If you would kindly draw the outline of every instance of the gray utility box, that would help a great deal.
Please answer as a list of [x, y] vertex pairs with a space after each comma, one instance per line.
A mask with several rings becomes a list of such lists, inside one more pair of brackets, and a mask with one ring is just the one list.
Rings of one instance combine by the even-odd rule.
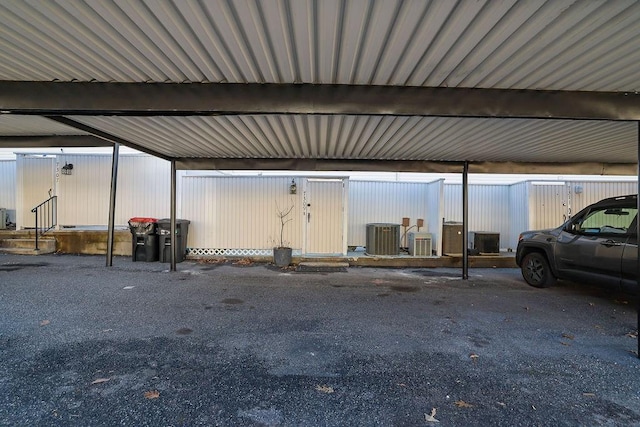
[[458, 222], [443, 222], [442, 250], [443, 254], [457, 254], [461, 255], [463, 252], [463, 238], [462, 234], [463, 228], [463, 224]]
[[478, 231], [469, 232], [469, 237], [468, 242], [469, 248], [478, 252], [482, 254], [495, 254], [499, 253], [500, 234], [496, 232]]
[[366, 254], [371, 255], [398, 255], [400, 246], [400, 224], [378, 223], [371, 223], [366, 225]]
[[0, 208], [0, 229], [6, 229], [7, 217], [7, 212], [5, 208]]
[[415, 256], [432, 256], [432, 237], [431, 233], [419, 232], [408, 232], [408, 250], [410, 255]]

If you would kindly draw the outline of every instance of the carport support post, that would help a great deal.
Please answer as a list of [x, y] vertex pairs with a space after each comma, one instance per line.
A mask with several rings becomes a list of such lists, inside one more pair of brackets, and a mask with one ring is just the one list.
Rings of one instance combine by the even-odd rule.
[[[636, 298], [637, 320], [637, 330], [638, 334], [637, 341], [637, 355], [640, 359], [640, 224], [638, 224], [638, 220], [636, 220], [636, 233], [637, 255], [637, 274], [636, 279], [638, 284], [636, 287]], [[638, 150], [637, 157], [638, 167], [637, 176], [638, 180], [637, 184], [638, 188], [637, 191], [638, 195], [637, 202], [637, 208], [640, 213], [640, 121], [637, 122], [638, 128], [637, 136], [638, 140]]]
[[119, 143], [114, 143], [113, 147], [112, 168], [110, 196], [110, 204], [109, 213], [108, 230], [107, 253], [106, 266], [111, 268], [113, 257], [114, 236], [115, 218], [116, 190], [118, 169], [119, 151]]
[[176, 237], [177, 239], [176, 228], [176, 164], [175, 160], [171, 160], [171, 189], [170, 226], [170, 234], [171, 232], [170, 245], [171, 254], [170, 258], [171, 262], [171, 266], [170, 271], [176, 271], [176, 254], [177, 250]]
[[468, 172], [469, 166], [468, 161], [465, 161], [463, 166], [462, 183], [463, 224], [462, 227], [462, 275], [463, 280], [468, 280], [468, 253], [467, 249], [468, 245]]

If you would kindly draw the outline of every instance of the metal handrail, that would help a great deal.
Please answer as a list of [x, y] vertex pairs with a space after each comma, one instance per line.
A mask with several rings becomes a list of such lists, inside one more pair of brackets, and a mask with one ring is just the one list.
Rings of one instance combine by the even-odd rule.
[[35, 214], [35, 251], [39, 250], [38, 238], [57, 225], [57, 196], [51, 196], [50, 198], [44, 201], [32, 209], [31, 212]]

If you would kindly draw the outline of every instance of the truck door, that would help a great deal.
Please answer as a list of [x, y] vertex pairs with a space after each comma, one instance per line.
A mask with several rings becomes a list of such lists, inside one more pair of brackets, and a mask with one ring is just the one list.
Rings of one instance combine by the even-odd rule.
[[573, 277], [619, 285], [622, 272], [622, 261], [624, 249], [629, 239], [631, 223], [636, 214], [636, 208], [616, 208], [599, 207], [588, 211], [572, 220], [558, 238], [556, 248], [556, 260], [558, 269]]

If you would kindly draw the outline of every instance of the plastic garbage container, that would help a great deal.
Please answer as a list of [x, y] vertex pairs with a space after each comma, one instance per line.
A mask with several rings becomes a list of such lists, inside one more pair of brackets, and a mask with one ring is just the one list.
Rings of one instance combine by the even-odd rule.
[[135, 217], [128, 221], [129, 227], [132, 234], [132, 261], [144, 261], [149, 262], [158, 261], [158, 246], [157, 223], [157, 218]]
[[[171, 262], [171, 220], [166, 218], [158, 220], [159, 250], [159, 262]], [[176, 254], [176, 262], [181, 262], [185, 259], [187, 248], [188, 229], [190, 222], [189, 220], [180, 219], [176, 219], [176, 245], [177, 249]]]

